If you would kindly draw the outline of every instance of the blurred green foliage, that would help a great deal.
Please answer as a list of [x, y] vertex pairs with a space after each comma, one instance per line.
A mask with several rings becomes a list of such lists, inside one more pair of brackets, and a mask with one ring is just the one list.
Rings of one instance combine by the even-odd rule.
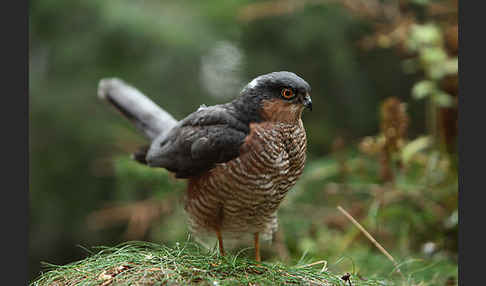
[[[311, 84], [314, 112], [303, 114], [309, 142], [309, 160], [303, 177], [284, 202], [280, 214], [281, 237], [275, 248], [266, 247], [265, 258], [297, 261], [302, 257], [325, 259], [338, 271], [355, 271], [367, 277], [391, 274], [394, 266], [348, 221], [335, 209], [342, 204], [399, 261], [412, 280], [441, 281], [457, 272], [457, 179], [454, 128], [454, 114], [457, 98], [457, 55], [450, 50], [457, 10], [436, 16], [434, 8], [455, 1], [370, 1], [376, 5], [352, 6], [353, 1], [319, 2], [315, 1], [93, 1], [69, 2], [57, 0], [31, 1], [30, 12], [29, 86], [30, 90], [30, 265], [31, 279], [39, 274], [41, 261], [62, 264], [84, 257], [84, 251], [75, 245], [113, 245], [126, 240], [130, 229], [130, 213], [126, 222], [94, 228], [90, 222], [98, 211], [115, 206], [148, 201], [163, 201], [164, 207], [158, 208], [151, 204], [139, 204], [135, 210], [147, 208], [157, 213], [137, 219], [150, 221], [139, 238], [156, 242], [171, 242], [186, 238], [187, 234], [181, 202], [184, 184], [173, 179], [163, 170], [150, 169], [132, 162], [128, 155], [146, 142], [127, 121], [96, 98], [97, 82], [104, 77], [117, 76], [134, 85], [177, 118], [182, 118], [203, 103], [209, 105], [229, 101], [252, 77], [272, 71], [289, 70], [298, 74]], [[387, 130], [383, 130], [380, 110], [383, 100], [392, 96], [406, 104], [407, 133], [398, 140], [398, 149], [386, 149]], [[399, 16], [382, 16], [380, 5], [397, 6]], [[384, 171], [394, 175], [392, 181], [385, 178]]]

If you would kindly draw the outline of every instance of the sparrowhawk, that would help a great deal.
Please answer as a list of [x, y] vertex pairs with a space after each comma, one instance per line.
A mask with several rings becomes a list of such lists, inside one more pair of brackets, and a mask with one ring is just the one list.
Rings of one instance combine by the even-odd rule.
[[138, 161], [151, 167], [162, 167], [175, 174], [177, 178], [187, 179], [187, 189], [184, 202], [184, 208], [188, 216], [190, 230], [197, 235], [217, 235], [220, 253], [224, 256], [223, 237], [238, 237], [243, 234], [252, 233], [254, 237], [256, 261], [260, 261], [259, 238], [269, 238], [277, 230], [277, 209], [288, 191], [296, 182], [303, 170], [306, 157], [306, 134], [301, 117], [305, 108], [312, 109], [309, 84], [294, 73], [282, 71], [258, 76], [245, 86], [238, 97], [228, 103], [211, 106], [203, 106], [178, 122], [173, 117], [135, 89], [116, 79], [104, 79], [100, 81], [98, 95], [112, 104], [129, 119], [151, 140], [151, 144], [135, 153], [134, 158]]

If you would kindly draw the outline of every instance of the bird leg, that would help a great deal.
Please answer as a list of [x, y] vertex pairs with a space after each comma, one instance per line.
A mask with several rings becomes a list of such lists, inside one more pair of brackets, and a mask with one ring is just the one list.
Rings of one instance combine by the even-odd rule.
[[223, 241], [221, 232], [218, 228], [216, 231], [217, 239], [218, 237], [219, 247], [220, 255], [223, 256], [225, 256], [225, 252], [223, 246]]
[[261, 262], [260, 251], [259, 238], [259, 234], [257, 231], [255, 234], [254, 232], [254, 237], [255, 253], [255, 259], [257, 262]]

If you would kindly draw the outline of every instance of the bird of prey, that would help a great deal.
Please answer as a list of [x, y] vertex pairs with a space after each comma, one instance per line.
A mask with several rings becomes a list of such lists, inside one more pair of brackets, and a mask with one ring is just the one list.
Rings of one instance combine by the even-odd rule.
[[134, 153], [134, 159], [151, 167], [161, 167], [188, 181], [184, 202], [191, 232], [197, 235], [217, 235], [220, 254], [224, 256], [223, 237], [237, 238], [244, 234], [253, 234], [255, 249], [255, 260], [260, 261], [260, 239], [269, 239], [277, 228], [277, 211], [280, 203], [302, 173], [306, 158], [306, 134], [301, 117], [305, 108], [312, 110], [312, 103], [310, 95], [311, 87], [305, 80], [291, 72], [281, 71], [258, 76], [245, 86], [237, 97], [228, 103], [211, 106], [204, 105], [180, 121], [175, 120], [172, 116], [135, 89], [116, 79], [104, 79], [100, 81], [98, 95], [109, 102], [138, 127], [151, 141], [150, 145]]

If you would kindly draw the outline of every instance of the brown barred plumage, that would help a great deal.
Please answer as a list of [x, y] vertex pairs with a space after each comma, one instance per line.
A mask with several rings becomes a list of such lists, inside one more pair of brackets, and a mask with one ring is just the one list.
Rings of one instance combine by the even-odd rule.
[[220, 164], [202, 176], [190, 179], [185, 204], [185, 209], [188, 214], [191, 230], [197, 234], [213, 234], [215, 230], [220, 230], [224, 237], [238, 237], [243, 234], [250, 233], [260, 233], [264, 239], [269, 239], [277, 227], [277, 218], [276, 214], [278, 207], [288, 191], [292, 188], [303, 171], [306, 155], [306, 135], [301, 118], [294, 123], [268, 122], [252, 124], [248, 142], [242, 148], [246, 149], [240, 156], [228, 162]]

